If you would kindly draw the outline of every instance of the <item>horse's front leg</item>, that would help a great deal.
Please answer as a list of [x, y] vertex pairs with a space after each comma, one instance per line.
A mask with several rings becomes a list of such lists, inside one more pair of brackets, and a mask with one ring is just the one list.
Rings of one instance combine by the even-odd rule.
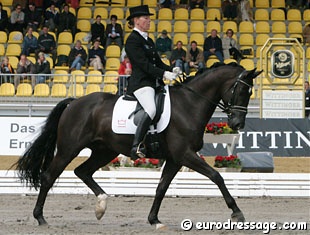
[[167, 160], [164, 167], [160, 181], [156, 190], [156, 194], [148, 218], [149, 223], [156, 226], [156, 230], [164, 227], [166, 226], [164, 225], [159, 221], [158, 216], [159, 209], [166, 192], [171, 182], [181, 167], [181, 165], [178, 165], [171, 160]]
[[190, 151], [186, 152], [183, 158], [181, 164], [193, 170], [206, 176], [213, 182], [218, 186], [224, 198], [227, 205], [233, 212], [231, 216], [234, 221], [243, 222], [245, 221], [243, 214], [237, 205], [234, 199], [229, 192], [224, 182], [224, 180], [220, 173], [218, 172], [210, 166], [194, 152], [188, 152]]

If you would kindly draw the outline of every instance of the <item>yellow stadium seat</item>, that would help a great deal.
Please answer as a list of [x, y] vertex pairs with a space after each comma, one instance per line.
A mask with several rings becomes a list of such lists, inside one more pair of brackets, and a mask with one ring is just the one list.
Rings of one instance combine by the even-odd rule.
[[3, 6], [3, 10], [6, 10], [7, 12], [8, 18], [10, 18], [11, 14], [11, 5], [10, 7], [8, 6]]
[[0, 44], [0, 56], [4, 56], [5, 54], [5, 50], [6, 50], [4, 46], [4, 44]]
[[161, 20], [172, 20], [173, 18], [173, 13], [171, 9], [169, 8], [160, 8], [158, 12], [158, 18], [159, 22]]
[[192, 33], [191, 35], [190, 33], [190, 37], [189, 42], [194, 41], [196, 41], [198, 46], [203, 46], [205, 38], [203, 34], [199, 33]]
[[0, 31], [0, 43], [3, 44], [7, 43], [8, 38], [7, 37], [7, 33], [4, 31]]
[[259, 1], [255, 1], [255, 7], [258, 8], [269, 8], [270, 6], [270, 0], [257, 0]]
[[87, 39], [86, 41], [88, 33], [86, 32], [77, 32], [74, 37], [74, 42], [77, 42], [75, 41], [80, 40], [82, 44], [88, 44], [89, 42]]
[[93, 6], [93, 2], [88, 0], [80, 0], [79, 3], [80, 7], [86, 7], [84, 6], [89, 7]]
[[218, 59], [214, 58], [209, 58], [206, 62], [206, 67], [209, 68], [215, 63], [220, 62]]
[[187, 33], [175, 33], [173, 37], [173, 45], [176, 45], [177, 41], [182, 41], [183, 45], [187, 45], [188, 43], [188, 37]]
[[53, 84], [51, 90], [51, 97], [66, 97], [67, 95], [67, 89], [65, 84], [59, 83], [57, 84]]
[[221, 20], [221, 14], [220, 10], [215, 8], [210, 8], [212, 9], [208, 9], [206, 15], [206, 20], [211, 21], [215, 21], [219, 20], [217, 21]]
[[256, 22], [256, 31], [257, 35], [259, 33], [268, 33], [269, 35], [270, 31], [270, 26], [268, 21], [260, 21]]
[[150, 19], [152, 20], [156, 20], [157, 18], [157, 12], [155, 8], [153, 8], [149, 7], [149, 12], [153, 14], [154, 15], [150, 15]]
[[310, 22], [310, 9], [305, 9], [303, 13], [303, 20], [306, 22]]
[[73, 79], [72, 81], [76, 83], [84, 83], [85, 81], [85, 72], [82, 70], [75, 70], [71, 72], [72, 79]]
[[106, 57], [109, 58], [111, 57], [120, 58], [121, 52], [120, 47], [117, 45], [109, 45], [106, 49]]
[[172, 28], [171, 21], [163, 20], [162, 20], [158, 22], [157, 25], [157, 32], [162, 32], [162, 30], [166, 30], [169, 34], [170, 33], [172, 32]]
[[188, 25], [187, 21], [181, 20], [177, 21], [175, 21], [174, 26], [174, 33], [187, 33], [188, 31]]
[[240, 46], [253, 46], [254, 44], [254, 39], [253, 34], [240, 34], [239, 41]]
[[57, 48], [57, 53], [58, 57], [60, 55], [64, 55], [68, 56], [71, 50], [71, 47], [70, 46], [66, 44], [61, 44], [63, 45], [58, 45]]
[[21, 52], [21, 45], [19, 44], [15, 44], [11, 43], [13, 44], [8, 44], [6, 50], [6, 55], [9, 56], [20, 56]]
[[10, 44], [11, 43], [18, 44], [22, 44], [23, 40], [24, 37], [22, 33], [18, 31], [13, 31], [9, 33], [8, 41], [6, 41]]
[[91, 24], [89, 20], [83, 19], [81, 19], [77, 21], [77, 29], [81, 30], [83, 32], [90, 32], [91, 30]]
[[108, 58], [106, 61], [105, 70], [111, 70], [118, 71], [118, 70], [120, 66], [120, 59], [118, 58]]
[[13, 5], [13, 0], [1, 0], [1, 2], [3, 6], [7, 6], [12, 7]]
[[309, 59], [310, 59], [310, 47], [307, 47], [306, 52], [306, 58]]
[[71, 45], [73, 41], [73, 37], [71, 33], [72, 32], [61, 32], [60, 34], [59, 32], [57, 43], [60, 44], [69, 44]]
[[251, 70], [255, 68], [254, 61], [251, 59], [242, 59], [239, 64], [245, 68], [247, 70]]
[[268, 21], [269, 19], [269, 11], [266, 9], [256, 9], [254, 16], [255, 20], [258, 21]]
[[68, 89], [68, 97], [80, 97], [84, 96], [84, 88], [82, 84], [71, 84]]
[[276, 21], [272, 23], [272, 33], [275, 34], [285, 34], [286, 32], [286, 26], [284, 22]]
[[250, 21], [242, 21], [241, 23], [240, 21], [239, 28], [239, 33], [253, 33], [254, 31], [254, 27], [252, 22]]
[[106, 71], [104, 75], [104, 84], [110, 83], [115, 84], [119, 83], [118, 82], [118, 79], [119, 75], [117, 71], [112, 71], [113, 70], [109, 71]]
[[150, 25], [150, 29], [148, 31], [149, 33], [153, 33], [156, 32], [156, 28], [155, 21], [153, 20], [151, 20]]
[[124, 13], [124, 9], [120, 7], [112, 7], [109, 13], [109, 17], [110, 19], [111, 15], [116, 15], [119, 21], [120, 20], [124, 19], [125, 14]]
[[86, 95], [96, 92], [100, 92], [101, 90], [99, 85], [97, 84], [88, 84], [86, 87], [86, 91], [85, 93]]
[[231, 29], [235, 32], [237, 32], [237, 23], [234, 21], [225, 21], [223, 24], [223, 32], [225, 32], [229, 29]]
[[302, 23], [300, 22], [289, 22], [288, 27], [288, 33], [291, 34], [302, 34], [303, 28]]
[[46, 55], [45, 60], [49, 62], [50, 66], [50, 70], [51, 69], [54, 67], [54, 63], [52, 58], [48, 56], [47, 57]]
[[142, 0], [142, 1], [144, 5], [148, 5], [150, 7], [154, 8], [158, 7], [158, 1], [156, 0]]
[[97, 15], [100, 15], [102, 19], [106, 20], [107, 18], [108, 20], [108, 12], [107, 8], [103, 7], [96, 7], [94, 10], [93, 14], [93, 18], [96, 18]]
[[209, 33], [214, 29], [216, 29], [219, 34], [221, 31], [221, 26], [220, 22], [216, 21], [208, 21], [206, 27], [206, 32]]
[[22, 83], [18, 85], [17, 89], [16, 96], [21, 97], [28, 97], [32, 96], [32, 92], [33, 92], [31, 84], [27, 83]]
[[77, 19], [91, 19], [92, 17], [92, 11], [91, 7], [80, 7], [78, 10], [77, 15]]
[[184, 8], [177, 8], [174, 13], [174, 20], [188, 20], [189, 18], [189, 14], [188, 9]]
[[284, 8], [287, 6], [285, 4], [285, 0], [271, 0], [271, 7], [274, 8]]
[[87, 75], [87, 83], [100, 83], [98, 84], [102, 83], [102, 75], [100, 71], [92, 70], [93, 71], [89, 71]]
[[221, 8], [221, 0], [207, 0], [207, 7], [210, 8], [219, 8], [217, 9]]
[[127, 7], [131, 7], [138, 6], [142, 4], [142, 0], [127, 0], [127, 4], [126, 5]]
[[109, 93], [116, 94], [118, 90], [117, 86], [113, 84], [106, 84], [105, 86], [104, 84], [103, 91], [104, 92]]
[[2, 85], [1, 83], [0, 90], [0, 96], [14, 96], [15, 94], [15, 89], [13, 84], [11, 83], [3, 83]]
[[265, 44], [265, 42], [271, 37], [267, 34], [257, 34], [256, 37], [256, 43], [254, 43], [258, 46], [261, 46]]
[[192, 33], [204, 33], [204, 23], [201, 21], [191, 21], [189, 30], [191, 34]]
[[37, 97], [48, 97], [50, 94], [50, 90], [48, 85], [44, 83], [40, 83], [40, 84], [35, 85], [34, 92], [34, 96]]
[[55, 83], [67, 83], [69, 79], [68, 80], [69, 76], [67, 70], [62, 70], [60, 69], [58, 70], [59, 69], [55, 70], [53, 74], [54, 74], [53, 81]]
[[302, 20], [301, 13], [300, 9], [289, 9], [287, 13], [287, 20], [290, 21], [300, 21]]
[[17, 66], [19, 62], [19, 60], [17, 56], [8, 56], [9, 60], [10, 63], [12, 67], [16, 70], [17, 68]]
[[238, 62], [234, 59], [230, 58], [229, 59], [225, 59], [224, 62], [226, 64], [232, 63], [236, 63]]
[[191, 9], [190, 12], [190, 20], [204, 20], [205, 18], [205, 13], [204, 9], [198, 8], [193, 8], [195, 9]]
[[273, 21], [285, 21], [285, 14], [284, 10], [280, 9], [272, 9], [270, 19]]

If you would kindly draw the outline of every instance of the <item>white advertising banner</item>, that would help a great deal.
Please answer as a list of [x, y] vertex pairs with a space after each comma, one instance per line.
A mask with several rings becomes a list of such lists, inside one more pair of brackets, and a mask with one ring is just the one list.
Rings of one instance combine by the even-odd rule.
[[[46, 119], [45, 117], [0, 117], [0, 128], [1, 132], [0, 137], [0, 156], [20, 156], [24, 153], [26, 149], [32, 142], [40, 133]], [[86, 149], [80, 153], [80, 156], [89, 156], [90, 150]]]

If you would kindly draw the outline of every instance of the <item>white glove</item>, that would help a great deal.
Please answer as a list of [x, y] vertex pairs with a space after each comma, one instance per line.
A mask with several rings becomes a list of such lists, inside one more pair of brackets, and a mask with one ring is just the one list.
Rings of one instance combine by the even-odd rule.
[[180, 68], [181, 67], [174, 67], [172, 71], [174, 73], [177, 75], [182, 74], [182, 72]]
[[177, 75], [174, 73], [167, 71], [165, 71], [163, 77], [165, 78], [163, 79], [171, 80], [171, 81], [176, 79]]

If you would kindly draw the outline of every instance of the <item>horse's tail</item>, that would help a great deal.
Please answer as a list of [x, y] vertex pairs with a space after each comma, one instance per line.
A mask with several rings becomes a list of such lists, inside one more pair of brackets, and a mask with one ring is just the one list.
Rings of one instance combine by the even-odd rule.
[[48, 167], [53, 159], [56, 146], [58, 124], [61, 116], [63, 112], [66, 108], [69, 103], [75, 99], [73, 98], [68, 98], [58, 103], [48, 116], [44, 126], [41, 133], [37, 138], [16, 163], [16, 169], [18, 172], [19, 177], [22, 182], [26, 182], [26, 184], [37, 189], [40, 187], [41, 174], [45, 172]]

